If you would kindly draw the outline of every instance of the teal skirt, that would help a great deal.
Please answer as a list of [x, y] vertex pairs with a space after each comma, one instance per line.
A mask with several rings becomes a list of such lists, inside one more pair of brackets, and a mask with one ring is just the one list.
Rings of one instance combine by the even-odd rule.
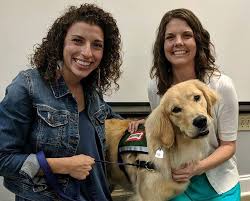
[[203, 174], [198, 176], [194, 176], [191, 180], [190, 184], [185, 192], [171, 199], [170, 201], [240, 201], [240, 185], [239, 183], [230, 190], [222, 194], [218, 194], [213, 188], [209, 182], [205, 174]]

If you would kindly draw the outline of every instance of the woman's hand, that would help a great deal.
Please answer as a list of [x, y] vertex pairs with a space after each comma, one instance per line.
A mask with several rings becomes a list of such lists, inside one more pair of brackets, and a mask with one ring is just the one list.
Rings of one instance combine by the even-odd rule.
[[207, 171], [216, 167], [232, 157], [234, 155], [236, 148], [236, 141], [224, 141], [220, 140], [220, 146], [211, 154], [206, 158], [196, 163], [189, 163], [178, 169], [173, 169], [172, 172], [172, 177], [175, 181], [179, 182], [183, 182], [187, 181], [192, 177], [195, 175], [199, 175]]
[[82, 154], [80, 155], [78, 155], [70, 157], [69, 162], [70, 166], [68, 171], [69, 171], [68, 173], [70, 176], [79, 180], [83, 180], [88, 176], [91, 169], [95, 162], [93, 158]]
[[91, 157], [86, 155], [80, 154], [81, 155], [71, 156], [73, 157], [55, 158], [47, 158], [48, 164], [49, 164], [51, 168], [53, 173], [60, 174], [68, 174], [72, 177], [79, 180], [83, 180], [88, 176], [91, 169], [94, 164], [95, 163], [94, 158]]
[[199, 169], [199, 162], [195, 163], [191, 163], [193, 162], [183, 165], [182, 167], [178, 169], [172, 169], [172, 178], [177, 182], [186, 182], [190, 180], [194, 175], [200, 175], [202, 173]]
[[139, 120], [132, 121], [129, 123], [128, 130], [128, 131], [132, 133], [136, 131], [137, 131], [138, 127], [140, 124], [144, 124], [145, 123], [145, 119], [141, 119]]

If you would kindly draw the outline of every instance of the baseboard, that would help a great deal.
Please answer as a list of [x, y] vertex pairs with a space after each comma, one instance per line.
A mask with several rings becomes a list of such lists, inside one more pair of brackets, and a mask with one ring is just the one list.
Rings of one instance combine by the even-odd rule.
[[241, 196], [244, 197], [246, 196], [250, 196], [250, 174], [246, 175], [240, 175], [240, 179], [241, 191]]

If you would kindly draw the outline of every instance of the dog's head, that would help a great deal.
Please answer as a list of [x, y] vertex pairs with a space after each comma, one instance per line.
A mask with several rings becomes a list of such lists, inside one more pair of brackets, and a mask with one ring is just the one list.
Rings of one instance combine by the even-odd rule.
[[168, 148], [174, 143], [174, 130], [178, 130], [188, 138], [201, 138], [209, 133], [208, 127], [211, 122], [211, 118], [212, 108], [218, 99], [218, 95], [216, 93], [203, 83], [197, 80], [190, 80], [175, 85], [169, 89], [163, 96], [161, 100], [160, 105], [151, 113], [146, 121], [145, 128], [146, 126], [146, 132], [153, 136], [157, 139], [161, 140], [161, 143]]

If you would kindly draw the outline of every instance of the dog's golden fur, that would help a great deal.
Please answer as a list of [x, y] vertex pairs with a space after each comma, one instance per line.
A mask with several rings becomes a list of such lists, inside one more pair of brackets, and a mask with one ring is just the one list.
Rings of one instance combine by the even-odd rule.
[[[135, 195], [130, 199], [136, 201], [164, 201], [185, 190], [189, 182], [183, 183], [178, 183], [172, 180], [171, 169], [178, 168], [187, 163], [195, 162], [204, 158], [207, 154], [207, 133], [212, 120], [211, 116], [212, 108], [218, 98], [217, 94], [200, 81], [196, 80], [190, 80], [173, 86], [164, 94], [158, 107], [154, 109], [147, 119], [145, 125], [146, 135], [149, 154], [127, 153], [122, 155], [123, 161], [129, 163], [135, 163], [136, 160], [149, 161], [153, 162], [156, 167], [156, 171], [150, 171], [142, 168], [138, 169], [132, 166], [125, 166], [126, 171], [132, 184], [129, 183], [125, 175], [119, 168], [117, 164], [113, 164], [107, 167], [109, 174], [111, 184], [119, 184], [126, 188], [133, 187]], [[105, 122], [106, 129], [107, 151], [107, 159], [110, 161], [117, 161], [118, 144], [126, 129], [128, 128], [129, 120], [118, 120], [112, 119]], [[164, 152], [163, 158], [159, 158], [155, 157], [156, 151], [162, 149]]]

